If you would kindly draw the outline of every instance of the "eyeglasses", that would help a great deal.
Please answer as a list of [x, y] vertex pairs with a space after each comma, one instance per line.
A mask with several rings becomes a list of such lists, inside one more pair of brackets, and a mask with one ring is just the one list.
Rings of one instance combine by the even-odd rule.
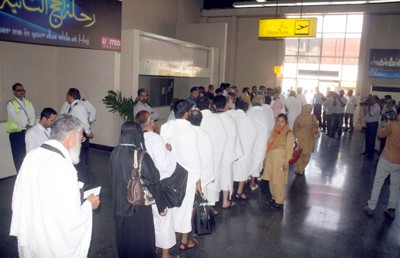
[[16, 89], [18, 90], [14, 90], [17, 92], [25, 92], [25, 89]]

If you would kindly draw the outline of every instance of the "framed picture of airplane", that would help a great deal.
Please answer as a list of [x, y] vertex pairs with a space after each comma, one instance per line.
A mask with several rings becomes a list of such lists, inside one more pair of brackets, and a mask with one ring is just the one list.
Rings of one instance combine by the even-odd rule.
[[396, 79], [400, 79], [400, 49], [371, 49], [370, 53], [369, 64], [368, 77], [373, 78], [383, 78]]

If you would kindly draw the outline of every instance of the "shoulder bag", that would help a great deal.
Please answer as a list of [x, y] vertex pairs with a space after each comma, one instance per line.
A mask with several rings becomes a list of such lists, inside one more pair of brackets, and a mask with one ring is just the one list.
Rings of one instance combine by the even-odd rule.
[[145, 150], [142, 150], [138, 161], [138, 150], [134, 150], [133, 165], [131, 176], [131, 178], [128, 183], [127, 190], [127, 198], [128, 202], [134, 206], [141, 206], [145, 205], [147, 206], [155, 203], [154, 197], [152, 195], [146, 188], [143, 184], [142, 180], [140, 179], [141, 175], [140, 172], [143, 159], [146, 152]]
[[293, 164], [297, 162], [297, 161], [301, 155], [303, 150], [299, 143], [297, 138], [294, 139], [293, 153], [291, 159], [289, 160], [289, 164]]
[[186, 189], [188, 174], [187, 170], [177, 163], [176, 168], [174, 172], [170, 177], [162, 179], [160, 182], [162, 190], [166, 200], [167, 207], [170, 208], [176, 207], [180, 207], [184, 198], [186, 193]]

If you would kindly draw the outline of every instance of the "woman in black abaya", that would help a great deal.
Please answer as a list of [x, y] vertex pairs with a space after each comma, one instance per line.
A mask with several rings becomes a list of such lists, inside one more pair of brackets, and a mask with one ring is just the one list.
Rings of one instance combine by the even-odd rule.
[[[134, 122], [125, 122], [121, 128], [121, 133], [118, 146], [115, 147], [110, 158], [110, 177], [113, 195], [114, 218], [115, 224], [116, 241], [119, 258], [128, 257], [156, 257], [155, 250], [155, 235], [152, 212], [151, 206], [132, 206], [127, 200], [127, 186], [130, 179], [133, 165], [133, 156], [135, 148], [140, 150], [138, 154], [138, 160], [145, 147], [143, 133], [139, 124]], [[154, 164], [150, 156], [146, 153], [143, 159], [141, 169], [141, 177], [148, 190], [152, 193], [156, 200], [156, 204], [159, 212], [163, 214], [166, 207], [164, 198], [161, 192], [159, 181], [159, 173]]]

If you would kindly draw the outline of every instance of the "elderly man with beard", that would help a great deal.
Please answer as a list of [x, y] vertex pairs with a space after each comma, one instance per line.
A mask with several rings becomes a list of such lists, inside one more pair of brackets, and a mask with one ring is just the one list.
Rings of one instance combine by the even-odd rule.
[[62, 115], [53, 125], [51, 133], [51, 139], [38, 148], [30, 152], [25, 158], [15, 183], [12, 201], [12, 217], [10, 235], [18, 237], [18, 249], [20, 257], [87, 257], [91, 239], [92, 229], [92, 210], [97, 208], [100, 202], [98, 196], [90, 195], [82, 204], [77, 177], [77, 172], [73, 165], [79, 162], [80, 149], [83, 136], [83, 125], [78, 119], [70, 115]]

